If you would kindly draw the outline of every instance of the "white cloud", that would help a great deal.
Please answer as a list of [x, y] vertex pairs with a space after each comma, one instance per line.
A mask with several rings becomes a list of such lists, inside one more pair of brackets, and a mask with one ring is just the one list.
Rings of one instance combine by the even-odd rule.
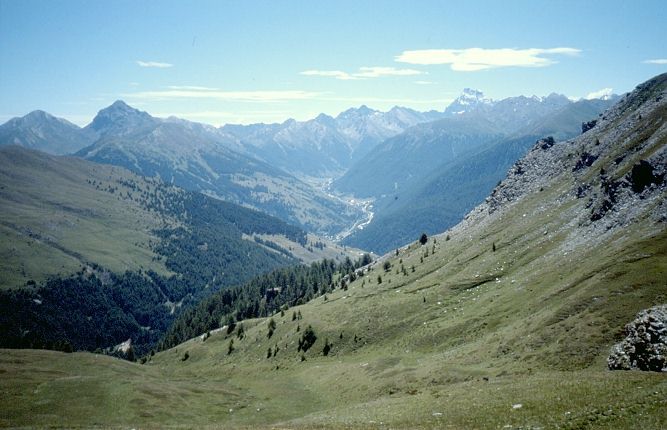
[[176, 99], [212, 99], [222, 101], [263, 102], [276, 102], [312, 99], [316, 97], [319, 93], [298, 90], [272, 91], [235, 91], [170, 89], [161, 91], [149, 91], [130, 93], [121, 95], [124, 97], [136, 99], [161, 100]]
[[176, 90], [183, 90], [202, 91], [216, 91], [220, 90], [218, 88], [214, 88], [201, 86], [178, 86], [172, 85], [174, 86], [168, 86], [169, 89]]
[[597, 91], [591, 92], [585, 96], [585, 99], [589, 100], [594, 99], [608, 99], [613, 93], [613, 88], [604, 88], [602, 89]]
[[352, 73], [336, 70], [307, 70], [299, 73], [302, 75], [313, 76], [332, 77], [339, 80], [356, 80], [389, 76], [412, 76], [425, 74], [425, 72], [412, 69], [399, 69], [392, 67], [385, 67], [375, 66], [371, 67], [365, 66], [360, 68], [357, 72]]
[[386, 76], [409, 76], [420, 75], [426, 73], [417, 70], [411, 69], [397, 69], [393, 67], [360, 67], [359, 72], [352, 75], [361, 78], [372, 78]]
[[326, 96], [318, 97], [318, 99], [326, 101], [332, 101], [350, 103], [377, 104], [389, 104], [406, 106], [411, 105], [449, 105], [455, 98], [424, 99], [402, 98], [394, 98], [390, 97], [386, 98], [380, 97], [360, 97]]
[[651, 60], [647, 60], [643, 61], [643, 63], [648, 64], [653, 64], [662, 65], [667, 64], [667, 59], [649, 59]]
[[281, 122], [286, 118], [290, 116], [292, 112], [279, 110], [242, 110], [233, 112], [223, 111], [205, 111], [177, 112], [175, 111], [150, 113], [154, 116], [163, 118], [172, 117], [218, 126], [225, 124], [251, 124], [261, 122]]
[[166, 112], [154, 113], [153, 115], [157, 117], [175, 117], [185, 119], [217, 118], [224, 118], [237, 117], [241, 115], [248, 117], [266, 117], [280, 115], [289, 115], [289, 111], [281, 111], [283, 110], [276, 111], [272, 110], [266, 111], [256, 111], [252, 110], [248, 111], [243, 110], [239, 112], [221, 111], [204, 111], [182, 112]]
[[452, 70], [459, 71], [476, 71], [494, 68], [507, 67], [545, 67], [558, 62], [545, 56], [556, 55], [567, 55], [571, 56], [579, 54], [581, 50], [575, 48], [559, 47], [546, 49], [542, 48], [516, 49], [512, 48], [489, 49], [481, 48], [455, 49], [434, 49], [405, 51], [400, 55], [395, 57], [395, 61], [405, 63], [423, 65], [432, 65], [449, 64]]
[[192, 112], [161, 112], [151, 113], [153, 116], [158, 117], [166, 118], [171, 117], [176, 117], [182, 119], [196, 119], [216, 117], [221, 118], [230, 116], [234, 114], [232, 112], [222, 111], [196, 111]]
[[308, 70], [300, 72], [301, 75], [310, 76], [335, 77], [335, 79], [344, 80], [356, 80], [361, 78], [359, 78], [351, 75], [346, 72], [334, 70], [327, 71], [319, 70]]
[[173, 67], [173, 64], [163, 62], [147, 61], [143, 61], [139, 60], [135, 62], [141, 67], [154, 68], [169, 68]]
[[430, 85], [435, 83], [431, 81], [419, 80], [418, 81], [414, 81], [415, 84], [422, 85]]

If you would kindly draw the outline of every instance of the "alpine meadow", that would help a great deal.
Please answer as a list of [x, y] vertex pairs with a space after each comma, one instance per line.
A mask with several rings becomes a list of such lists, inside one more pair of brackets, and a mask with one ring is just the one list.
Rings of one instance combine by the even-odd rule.
[[667, 9], [657, 0], [631, 4], [619, 1], [402, 2], [170, 2], [0, 1], [0, 410], [1, 428], [420, 429], [662, 429], [667, 427], [667, 57], [664, 46]]

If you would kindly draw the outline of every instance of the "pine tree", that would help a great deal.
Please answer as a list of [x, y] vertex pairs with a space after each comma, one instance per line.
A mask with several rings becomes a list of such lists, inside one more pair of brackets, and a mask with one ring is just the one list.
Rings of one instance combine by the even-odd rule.
[[271, 338], [275, 330], [276, 326], [276, 324], [273, 318], [271, 318], [268, 323], [268, 330], [267, 337], [270, 338]]
[[238, 339], [243, 339], [245, 335], [244, 328], [243, 324], [239, 322], [237, 330], [237, 335]]

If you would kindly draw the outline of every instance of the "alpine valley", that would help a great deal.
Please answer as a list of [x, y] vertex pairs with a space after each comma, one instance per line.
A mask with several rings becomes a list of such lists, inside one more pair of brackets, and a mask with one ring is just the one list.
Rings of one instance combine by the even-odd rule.
[[[440, 111], [421, 112], [398, 106], [384, 112], [363, 105], [332, 116], [323, 114], [306, 121], [214, 127], [173, 117], [158, 118], [118, 101], [105, 108], [84, 128], [38, 110], [0, 125], [0, 348], [0, 426], [23, 428], [638, 428], [667, 429], [667, 73], [643, 82], [627, 94], [575, 100], [558, 94], [493, 100], [470, 88]], [[358, 75], [326, 71], [353, 81]]]

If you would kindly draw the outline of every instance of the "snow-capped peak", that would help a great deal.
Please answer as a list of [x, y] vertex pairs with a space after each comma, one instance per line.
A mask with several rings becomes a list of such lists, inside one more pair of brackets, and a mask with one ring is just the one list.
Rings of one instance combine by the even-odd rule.
[[591, 92], [584, 97], [587, 100], [599, 99], [602, 100], [609, 100], [613, 98], [614, 97], [613, 88], [603, 88], [603, 89], [596, 91]]
[[445, 111], [446, 113], [453, 114], [461, 114], [469, 111], [481, 106], [491, 105], [494, 103], [492, 99], [485, 97], [482, 91], [469, 88], [465, 88], [462, 94], [449, 105]]
[[469, 88], [465, 88], [461, 96], [457, 100], [462, 104], [476, 104], [478, 103], [491, 104], [492, 100], [484, 96], [483, 92], [473, 89]]

